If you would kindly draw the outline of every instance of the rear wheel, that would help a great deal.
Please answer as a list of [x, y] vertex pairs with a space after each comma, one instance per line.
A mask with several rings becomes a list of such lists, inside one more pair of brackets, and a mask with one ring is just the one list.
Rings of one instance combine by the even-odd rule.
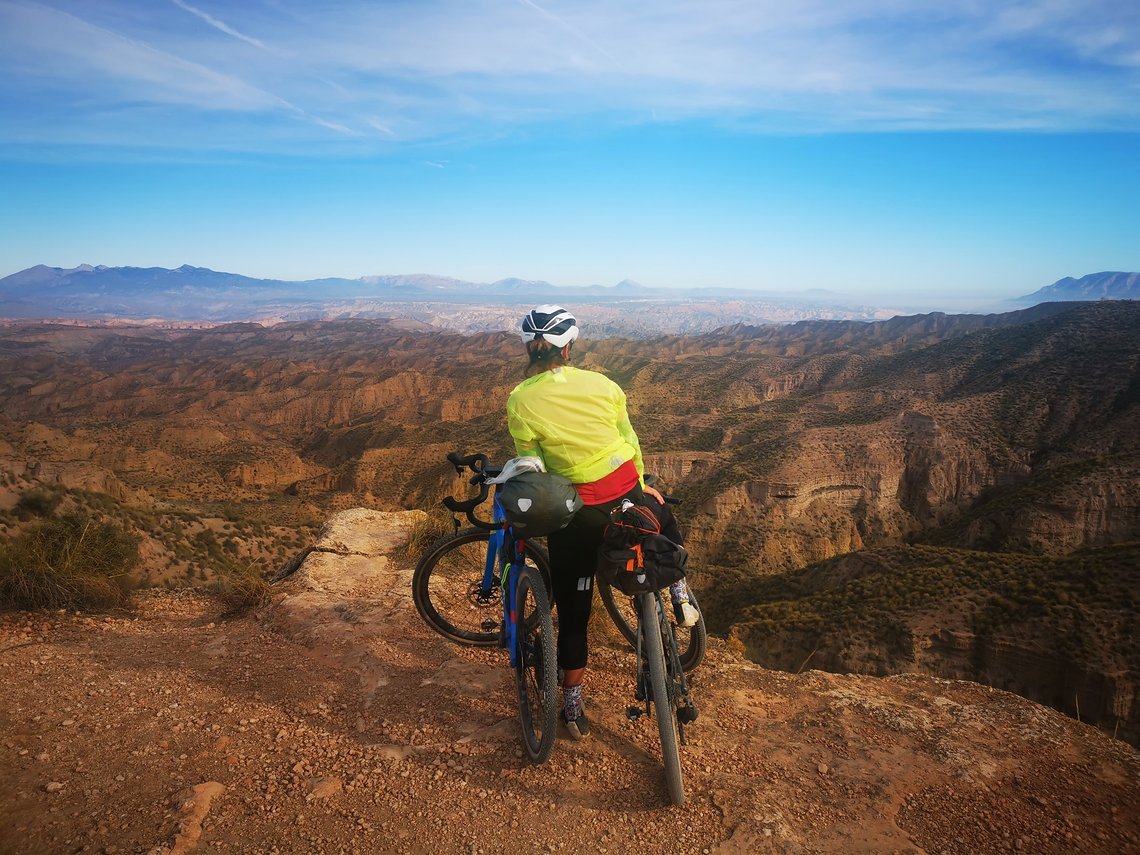
[[659, 731], [667, 787], [671, 803], [679, 806], [684, 804], [685, 797], [680, 759], [678, 725], [676, 711], [678, 705], [676, 688], [671, 677], [667, 672], [663, 645], [661, 619], [657, 613], [657, 604], [655, 594], [640, 594], [643, 618], [641, 625], [645, 641], [645, 654], [648, 661], [651, 696]]
[[516, 587], [515, 601], [517, 620], [516, 677], [520, 718], [526, 752], [532, 762], [541, 763], [550, 758], [556, 737], [558, 692], [555, 640], [551, 607], [544, 583], [536, 568], [524, 567], [519, 572]]
[[[632, 647], [636, 646], [637, 619], [633, 598], [623, 594], [620, 590], [616, 590], [603, 580], [599, 574], [597, 584], [599, 595], [606, 610], [621, 633]], [[683, 670], [687, 673], [691, 672], [703, 662], [707, 643], [707, 634], [703, 614], [696, 626], [689, 628], [674, 626], [674, 632], [677, 649]], [[695, 595], [690, 587], [689, 591], [690, 603], [700, 611], [700, 607]], [[669, 599], [665, 594], [665, 602]]]
[[[413, 600], [419, 613], [428, 625], [450, 640], [469, 645], [492, 646], [498, 643], [503, 616], [500, 585], [497, 575], [493, 575], [489, 589], [483, 589], [490, 532], [482, 529], [468, 528], [439, 540], [423, 553], [413, 574], [412, 585]], [[526, 543], [527, 566], [537, 567], [543, 580], [549, 580], [549, 561], [542, 548]]]

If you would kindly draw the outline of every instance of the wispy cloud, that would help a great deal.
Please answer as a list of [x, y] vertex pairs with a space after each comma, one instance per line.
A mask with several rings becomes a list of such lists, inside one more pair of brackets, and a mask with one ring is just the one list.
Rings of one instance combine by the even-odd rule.
[[397, 136], [395, 132], [389, 127], [376, 119], [367, 119], [366, 123], [371, 127], [390, 139], [395, 139]]
[[265, 44], [259, 40], [239, 32], [222, 21], [199, 9], [181, 0], [171, 0], [175, 5], [198, 17], [216, 29], [241, 41], [264, 50], [266, 49]]
[[343, 135], [353, 137], [362, 135], [360, 131], [348, 127], [342, 124], [313, 116], [298, 108], [295, 108], [298, 114], [320, 126], [336, 132]]
[[[222, 70], [97, 24], [75, 14], [40, 3], [0, 0], [0, 50], [7, 61], [32, 72], [32, 84], [50, 85], [54, 99], [69, 111], [69, 121], [82, 120], [84, 110], [103, 125], [109, 113], [117, 114], [132, 144], [145, 143], [148, 133], [169, 137], [163, 126], [148, 132], [128, 119], [131, 108], [154, 117], [154, 109], [176, 110], [180, 109], [264, 117], [277, 113], [294, 116], [313, 126], [324, 128], [345, 136], [356, 136], [360, 133], [339, 122], [322, 117], [241, 77], [240, 70]], [[194, 130], [192, 116], [180, 130], [186, 135], [179, 144], [193, 143]], [[109, 143], [104, 130], [93, 133], [92, 142]], [[74, 136], [50, 141], [78, 142]], [[223, 62], [219, 57], [207, 54], [203, 59]], [[199, 13], [178, 0], [173, 3]], [[21, 142], [31, 141], [25, 129]], [[249, 40], [227, 29], [226, 33]]]
[[0, 52], [6, 65], [15, 65], [15, 79], [23, 78], [24, 87], [43, 86], [46, 80], [55, 98], [73, 108], [94, 105], [104, 108], [132, 98], [144, 104], [159, 102], [228, 111], [263, 110], [289, 105], [282, 99], [225, 72], [179, 56], [134, 37], [105, 28], [69, 12], [42, 4], [1, 0], [0, 5]]
[[[151, 105], [190, 110], [181, 126], [206, 128], [235, 148], [316, 151], [323, 145], [368, 145], [480, 135], [534, 125], [588, 119], [592, 126], [696, 120], [730, 124], [745, 132], [1011, 128], [1140, 130], [1140, 7], [1114, 0], [1027, 0], [1007, 6], [947, 0], [936, 8], [904, 0], [803, 0], [794, 4], [773, 0], [661, 0], [649, 5], [637, 0], [426, 0], [416, 3], [378, 4], [352, 0], [319, 8], [291, 0], [227, 5], [219, 15], [216, 0], [172, 0], [167, 4], [129, 0], [0, 0], [0, 107], [9, 119], [0, 139], [52, 138], [56, 127], [41, 117], [53, 104], [68, 111], [70, 135], [94, 134], [108, 111], [137, 113], [132, 139]], [[186, 12], [209, 26], [188, 29]]]
[[556, 15], [532, 0], [517, 0], [520, 4], [537, 12], [544, 17], [551, 21], [617, 65], [620, 61], [596, 41], [590, 38], [563, 18]]

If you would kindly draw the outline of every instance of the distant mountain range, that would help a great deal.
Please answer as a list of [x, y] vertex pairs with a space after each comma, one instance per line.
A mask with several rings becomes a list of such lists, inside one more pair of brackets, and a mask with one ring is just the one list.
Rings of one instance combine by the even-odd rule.
[[[406, 307], [441, 303], [474, 306], [516, 306], [521, 303], [572, 302], [616, 309], [629, 301], [649, 301], [681, 311], [689, 302], [703, 304], [691, 310], [702, 316], [700, 322], [671, 323], [670, 330], [703, 329], [726, 322], [762, 323], [823, 318], [871, 321], [905, 313], [894, 307], [853, 304], [849, 297], [819, 290], [803, 294], [766, 294], [738, 289], [696, 288], [683, 291], [652, 289], [627, 279], [611, 286], [596, 285], [561, 287], [542, 281], [507, 278], [486, 284], [427, 274], [364, 276], [356, 279], [326, 278], [298, 281], [255, 278], [188, 265], [173, 269], [82, 265], [68, 269], [38, 265], [0, 279], [0, 318], [204, 322], [307, 320], [352, 317], [406, 317], [425, 321], [423, 308], [412, 311]], [[1047, 301], [1135, 297], [1140, 288], [1140, 273], [1099, 273], [1078, 280], [1064, 279], [1016, 301], [1024, 306]], [[743, 307], [727, 320], [707, 318], [709, 305], [716, 302], [735, 301]]]
[[354, 279], [336, 277], [297, 281], [255, 278], [187, 265], [175, 269], [95, 266], [85, 264], [68, 269], [38, 265], [0, 280], [0, 298], [7, 300], [48, 295], [80, 297], [102, 295], [140, 296], [158, 291], [173, 295], [180, 292], [210, 291], [222, 294], [242, 293], [254, 299], [270, 293], [276, 298], [315, 300], [366, 298], [429, 299], [444, 295], [451, 299], [483, 299], [489, 296], [548, 295], [553, 291], [569, 296], [614, 297], [649, 296], [650, 290], [627, 279], [614, 286], [593, 285], [576, 288], [557, 288], [547, 282], [509, 278], [490, 283], [478, 283], [427, 274], [366, 276]]
[[1085, 301], [1105, 299], [1140, 299], [1140, 273], [1130, 272], [1103, 272], [1086, 275], [1078, 279], [1065, 277], [1028, 295], [1018, 298], [1017, 302], [1033, 304], [1043, 302], [1066, 301]]
[[[492, 310], [510, 308], [511, 325], [519, 304], [562, 302], [599, 307], [608, 334], [651, 333], [707, 330], [731, 322], [764, 323], [816, 318], [866, 320], [887, 317], [898, 312], [865, 305], [853, 305], [842, 296], [822, 291], [801, 295], [766, 295], [738, 289], [699, 288], [682, 291], [651, 289], [627, 279], [611, 286], [595, 285], [560, 287], [545, 281], [507, 278], [486, 284], [428, 274], [362, 276], [358, 279], [328, 278], [299, 281], [254, 278], [185, 264], [175, 269], [81, 265], [68, 269], [39, 265], [0, 279], [0, 319], [64, 319], [84, 321], [177, 322], [222, 323], [248, 321], [267, 323], [320, 319], [393, 317], [432, 322], [449, 314], [440, 324], [452, 328], [503, 329]], [[650, 328], [620, 307], [634, 300], [673, 308], [669, 318], [658, 317]], [[472, 307], [459, 318], [449, 308], [457, 304]], [[724, 309], [727, 300], [743, 305], [735, 311]]]

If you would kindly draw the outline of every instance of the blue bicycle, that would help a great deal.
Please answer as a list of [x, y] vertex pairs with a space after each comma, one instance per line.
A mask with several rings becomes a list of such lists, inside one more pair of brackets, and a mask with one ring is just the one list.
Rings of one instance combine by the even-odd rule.
[[[489, 522], [475, 517], [475, 509], [488, 498], [491, 482], [502, 470], [489, 467], [487, 455], [479, 454], [463, 457], [453, 452], [446, 457], [459, 473], [471, 470], [470, 483], [480, 487], [480, 495], [462, 502], [450, 496], [442, 502], [452, 513], [456, 532], [432, 544], [419, 559], [412, 581], [413, 600], [422, 618], [436, 631], [457, 643], [485, 646], [500, 645], [507, 649], [516, 678], [519, 712], [526, 754], [532, 762], [543, 763], [551, 756], [555, 741], [558, 706], [556, 647], [549, 593], [550, 568], [546, 552], [515, 535], [496, 496], [493, 502], [493, 519]], [[474, 527], [460, 530], [456, 514], [464, 514]]]

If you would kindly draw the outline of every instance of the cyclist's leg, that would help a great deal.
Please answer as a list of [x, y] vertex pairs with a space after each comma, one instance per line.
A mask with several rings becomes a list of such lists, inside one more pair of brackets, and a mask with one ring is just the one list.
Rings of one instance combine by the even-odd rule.
[[598, 507], [586, 506], [579, 510], [567, 528], [548, 536], [551, 565], [552, 596], [558, 618], [558, 663], [565, 673], [563, 686], [580, 684], [588, 657], [587, 630], [593, 600], [593, 581], [597, 551], [608, 518]]
[[568, 528], [547, 537], [551, 556], [551, 580], [552, 594], [558, 618], [557, 662], [563, 671], [562, 688], [562, 715], [571, 736], [579, 740], [589, 734], [589, 725], [583, 709], [582, 687], [588, 656], [587, 630], [593, 600], [593, 580], [596, 548], [589, 548], [596, 522], [596, 510], [585, 506], [577, 513]]
[[565, 673], [563, 686], [579, 685], [588, 657], [587, 629], [593, 600], [593, 584], [598, 552], [609, 517], [610, 510], [628, 498], [637, 503], [646, 501], [638, 484], [624, 495], [600, 505], [586, 505], [580, 509], [566, 528], [548, 536], [551, 569], [552, 595], [559, 621], [558, 663]]

